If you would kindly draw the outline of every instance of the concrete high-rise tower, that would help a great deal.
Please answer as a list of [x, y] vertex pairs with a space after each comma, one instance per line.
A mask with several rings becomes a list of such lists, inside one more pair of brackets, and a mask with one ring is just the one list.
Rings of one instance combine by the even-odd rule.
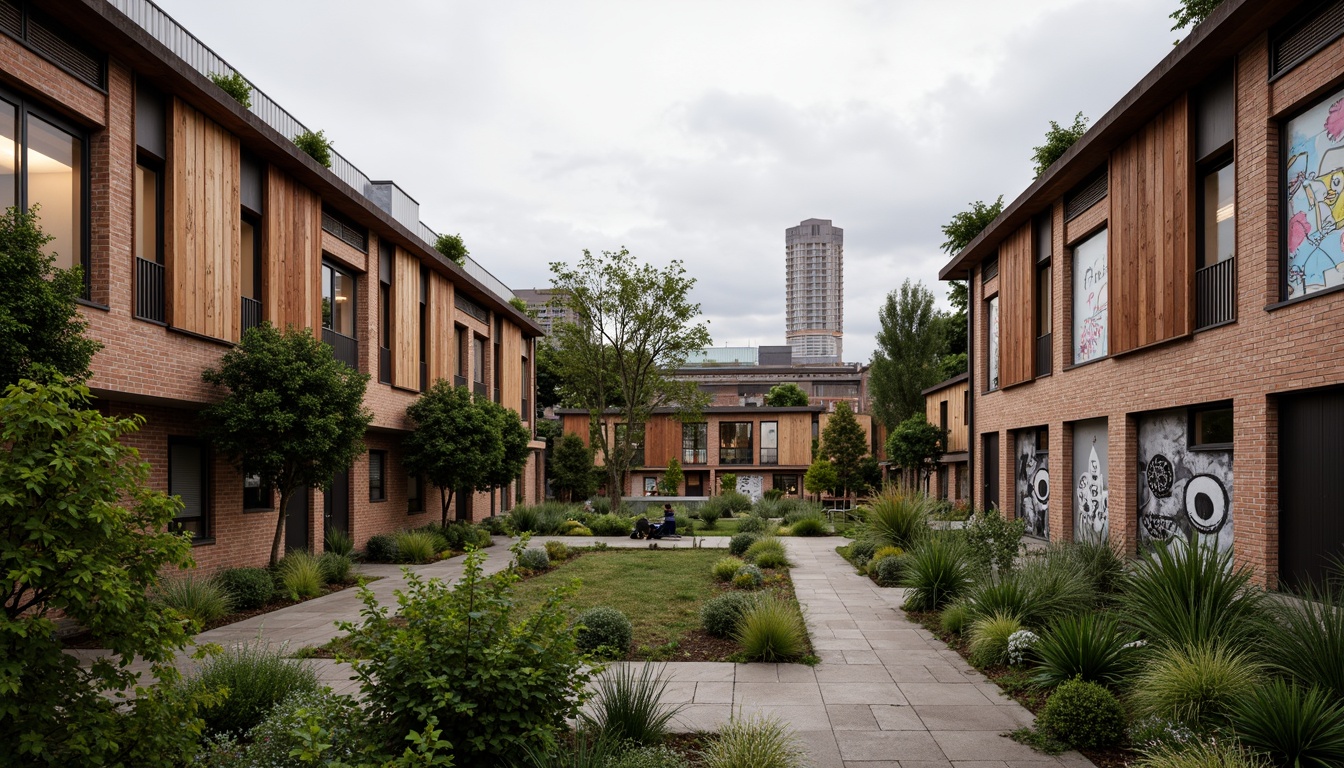
[[797, 226], [786, 229], [786, 341], [793, 350], [793, 360], [798, 363], [842, 363], [843, 321], [843, 230], [832, 226], [831, 220], [806, 219]]

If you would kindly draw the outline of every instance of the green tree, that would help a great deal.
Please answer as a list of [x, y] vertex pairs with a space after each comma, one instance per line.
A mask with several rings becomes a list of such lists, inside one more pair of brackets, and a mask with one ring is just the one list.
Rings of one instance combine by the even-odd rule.
[[[954, 255], [962, 250], [968, 245], [991, 223], [1003, 212], [1003, 198], [1001, 194], [993, 204], [987, 205], [982, 201], [976, 201], [970, 204], [969, 210], [957, 213], [941, 229], [946, 239], [941, 246], [942, 250], [949, 255]], [[964, 305], [960, 308], [965, 309]]]
[[594, 470], [593, 452], [577, 434], [566, 434], [557, 441], [550, 463], [550, 476], [552, 489], [556, 496], [568, 501], [575, 501], [589, 497], [596, 489], [596, 476]]
[[1050, 121], [1050, 128], [1046, 133], [1044, 144], [1033, 148], [1032, 160], [1035, 164], [1035, 178], [1040, 178], [1052, 164], [1064, 155], [1066, 151], [1086, 133], [1088, 120], [1082, 112], [1078, 112], [1072, 126], [1062, 127], [1055, 121]]
[[807, 393], [796, 383], [788, 382], [773, 386], [765, 396], [765, 404], [769, 407], [792, 407], [807, 406], [810, 402]]
[[823, 458], [816, 458], [804, 475], [804, 487], [807, 492], [819, 496], [824, 493], [833, 493], [840, 485], [838, 475], [834, 466], [831, 462]]
[[664, 495], [671, 496], [676, 496], [680, 495], [680, 488], [684, 475], [681, 464], [678, 458], [673, 457], [669, 460], [667, 468], [659, 484], [660, 490]]
[[509, 299], [509, 304], [523, 314], [533, 318], [537, 317], [537, 311], [529, 307], [527, 303], [516, 296]]
[[737, 475], [734, 473], [723, 473], [718, 476], [720, 487], [720, 493], [737, 492]]
[[882, 484], [882, 470], [876, 457], [870, 454], [862, 459], [860, 463], [859, 475], [856, 488], [861, 493], [869, 493], [880, 488]]
[[79, 268], [67, 270], [53, 268], [55, 256], [42, 250], [53, 238], [41, 232], [35, 212], [24, 212], [12, 207], [0, 215], [0, 313], [0, 389], [37, 374], [31, 367], [36, 365], [76, 380], [88, 378], [90, 361], [101, 345], [83, 336], [87, 323], [77, 310], [77, 300], [83, 293], [83, 279]]
[[833, 466], [843, 496], [860, 482], [863, 457], [869, 453], [867, 440], [863, 428], [858, 422], [847, 402], [840, 400], [821, 434], [821, 453]]
[[478, 398], [478, 405], [483, 409], [500, 439], [501, 450], [488, 465], [485, 477], [487, 489], [503, 488], [519, 478], [525, 468], [530, 451], [531, 432], [523, 426], [519, 413], [483, 398]]
[[455, 493], [487, 489], [490, 485], [487, 477], [492, 467], [502, 461], [505, 449], [496, 415], [482, 407], [484, 400], [475, 398], [467, 387], [454, 387], [447, 380], [439, 379], [406, 409], [413, 426], [412, 431], [403, 442], [404, 464], [409, 474], [423, 478], [440, 490], [441, 524], [447, 526], [449, 510]]
[[[4, 614], [0, 624], [0, 765], [186, 765], [203, 724], [195, 714], [198, 704], [210, 703], [197, 693], [173, 686], [180, 676], [173, 662], [190, 640], [189, 621], [152, 598], [162, 572], [192, 566], [191, 543], [187, 534], [166, 532], [181, 505], [176, 499], [149, 488], [150, 468], [123, 439], [140, 429], [144, 420], [106, 417], [91, 408], [89, 390], [48, 371], [45, 384], [26, 379], [6, 388], [0, 404], [0, 542], [0, 573], [5, 573]], [[104, 658], [86, 667], [65, 650], [52, 617], [57, 612], [87, 628]], [[138, 673], [126, 665], [142, 659], [150, 664], [146, 681], [158, 679], [160, 686], [138, 686]]]
[[945, 451], [947, 431], [928, 422], [924, 412], [914, 414], [894, 428], [887, 438], [886, 449], [888, 458], [896, 467], [917, 472], [920, 487], [924, 486], [930, 472], [934, 470]]
[[1180, 7], [1168, 16], [1176, 22], [1171, 30], [1176, 31], [1192, 25], [1196, 25], [1204, 20], [1221, 4], [1223, 0], [1180, 0]]
[[934, 309], [934, 295], [920, 283], [913, 283], [907, 279], [899, 290], [889, 293], [880, 313], [881, 329], [877, 335], [877, 348], [874, 352], [870, 372], [870, 388], [874, 414], [881, 423], [890, 428], [924, 408], [922, 391], [941, 380], [940, 358], [944, 350], [945, 319]]
[[711, 345], [707, 324], [699, 321], [701, 307], [688, 298], [695, 283], [677, 259], [661, 270], [639, 262], [626, 249], [597, 256], [586, 250], [576, 266], [558, 262], [551, 265], [555, 292], [576, 320], [555, 324], [556, 352], [562, 379], [573, 402], [589, 411], [591, 443], [602, 452], [613, 508], [618, 508], [626, 475], [636, 452], [638, 439], [616, 440], [614, 424], [644, 425], [659, 406], [676, 406], [685, 416], [697, 412], [707, 400], [693, 382], [672, 380], [667, 374], [681, 366], [690, 352]]
[[435, 249], [441, 254], [459, 266], [463, 266], [469, 253], [460, 234], [452, 235], [439, 235], [434, 244]]
[[267, 321], [245, 333], [240, 344], [225, 355], [218, 369], [207, 369], [202, 375], [204, 382], [227, 389], [224, 398], [201, 411], [205, 437], [246, 476], [258, 477], [263, 487], [274, 489], [281, 496], [270, 560], [272, 566], [278, 561], [284, 534], [285, 511], [292, 495], [307, 488], [328, 488], [335, 473], [346, 471], [364, 449], [363, 436], [373, 416], [363, 405], [368, 376], [335, 359], [331, 347], [317, 339], [309, 330], [290, 327], [283, 334]]
[[560, 362], [554, 347], [547, 338], [537, 339], [536, 348], [536, 407], [538, 416], [543, 414], [546, 408], [559, 406], [562, 402], [563, 382], [561, 377]]

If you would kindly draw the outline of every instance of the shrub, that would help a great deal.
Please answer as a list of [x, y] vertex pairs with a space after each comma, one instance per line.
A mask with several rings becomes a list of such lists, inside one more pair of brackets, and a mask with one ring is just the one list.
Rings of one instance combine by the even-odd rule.
[[750, 511], [751, 516], [765, 520], [773, 518], [780, 518], [784, 516], [787, 506], [782, 500], [765, 498], [755, 503]]
[[667, 747], [659, 745], [631, 749], [604, 764], [603, 768], [692, 768], [687, 758]]
[[1094, 596], [1087, 578], [1076, 571], [1065, 561], [1049, 561], [1039, 558], [1030, 562], [1020, 570], [1011, 572], [1000, 571], [997, 576], [991, 576], [971, 589], [969, 599], [973, 611], [981, 617], [998, 613], [1017, 617], [1025, 626], [1040, 628], [1056, 617], [1091, 611]]
[[1011, 615], [995, 614], [990, 616], [978, 618], [972, 622], [969, 634], [969, 644], [970, 660], [978, 666], [992, 666], [1006, 663], [1010, 636], [1022, 629], [1020, 621]]
[[1025, 520], [1006, 520], [995, 507], [985, 510], [979, 510], [972, 515], [964, 529], [968, 550], [968, 555], [979, 570], [987, 572], [995, 571], [1005, 573], [1013, 570], [1021, 545], [1021, 539], [1025, 532]]
[[548, 570], [550, 567], [550, 559], [545, 549], [530, 548], [524, 549], [517, 553], [517, 566], [528, 571], [541, 572]]
[[743, 561], [735, 557], [725, 557], [716, 561], [712, 567], [712, 574], [716, 582], [730, 582], [736, 574], [739, 568], [744, 565]]
[[516, 533], [509, 516], [493, 515], [484, 519], [482, 523], [490, 535], [510, 537]]
[[824, 518], [811, 516], [804, 517], [791, 524], [791, 535], [805, 537], [824, 536], [830, 533], [829, 528]]
[[1323, 688], [1314, 686], [1306, 688], [1280, 680], [1275, 680], [1266, 685], [1255, 687], [1247, 698], [1232, 705], [1232, 724], [1239, 740], [1254, 751], [1268, 755], [1276, 765], [1309, 766], [1344, 766], [1344, 703]]
[[364, 745], [362, 736], [365, 725], [362, 713], [354, 701], [346, 696], [336, 694], [327, 689], [312, 691], [304, 689], [287, 695], [265, 715], [261, 722], [247, 733], [249, 743], [242, 752], [246, 766], [279, 766], [299, 768], [303, 764], [292, 752], [310, 746], [304, 738], [306, 728], [317, 727], [322, 730], [322, 740], [327, 746], [323, 754], [324, 760], [353, 760]]
[[612, 512], [612, 505], [611, 500], [607, 497], [598, 496], [590, 501], [591, 510], [594, 514], [599, 515], [607, 514]]
[[1027, 629], [1021, 629], [1009, 636], [1007, 651], [1007, 662], [1010, 666], [1023, 664], [1034, 651], [1035, 646], [1039, 641], [1039, 636]]
[[1131, 574], [1124, 579], [1119, 599], [1129, 623], [1149, 640], [1172, 647], [1218, 642], [1230, 649], [1249, 648], [1267, 629], [1267, 612], [1263, 594], [1249, 585], [1250, 571], [1244, 568], [1233, 569], [1230, 550], [1220, 554], [1210, 546], [1200, 544], [1180, 546], [1160, 545], [1136, 563]]
[[327, 584], [346, 584], [350, 579], [354, 561], [347, 555], [338, 554], [335, 552], [329, 551], [323, 553], [319, 558], [319, 566]]
[[366, 556], [369, 561], [381, 563], [390, 563], [395, 561], [397, 556], [396, 544], [392, 536], [385, 534], [378, 534], [369, 538], [366, 544]]
[[157, 593], [158, 599], [166, 606], [201, 627], [228, 614], [232, 609], [232, 597], [226, 588], [214, 578], [189, 573], [165, 579], [160, 583]]
[[588, 528], [581, 525], [570, 529], [563, 535], [581, 537], [589, 537], [593, 536], [593, 532]]
[[588, 526], [596, 536], [619, 536], [628, 535], [634, 526], [628, 518], [618, 515], [608, 513], [592, 517]]
[[729, 513], [747, 512], [753, 509], [753, 504], [749, 496], [736, 491], [728, 491], [720, 495], [721, 503]]
[[301, 600], [319, 596], [326, 581], [320, 562], [317, 558], [305, 550], [291, 550], [276, 564], [275, 577], [278, 589], [292, 600]]
[[666, 737], [671, 720], [685, 705], [669, 706], [661, 702], [669, 682], [662, 673], [666, 668], [643, 664], [637, 669], [631, 663], [608, 668], [597, 678], [595, 703], [583, 718], [604, 739], [612, 743], [625, 742], [641, 745], [657, 744]]
[[963, 601], [958, 601], [945, 606], [940, 615], [940, 623], [943, 629], [954, 634], [961, 635], [969, 624], [973, 617], [969, 604]]
[[328, 527], [324, 533], [324, 551], [341, 555], [352, 556], [354, 549], [354, 542], [347, 532], [338, 528]]
[[245, 109], [250, 109], [252, 89], [248, 81], [240, 74], [235, 72], [231, 74], [217, 73], [210, 73], [210, 79], [227, 94], [236, 101]]
[[760, 534], [749, 532], [744, 532], [733, 535], [730, 539], [728, 549], [731, 554], [738, 556], [745, 554], [749, 547], [761, 538]]
[[676, 528], [678, 535], [691, 534], [695, 531], [697, 527], [709, 527], [707, 526], [697, 526], [693, 518], [686, 514], [682, 513], [675, 514]]
[[894, 587], [899, 585], [904, 576], [906, 569], [905, 557], [887, 557], [869, 564], [869, 570], [878, 585], [884, 587]]
[[717, 517], [732, 517], [732, 513], [729, 509], [722, 496], [716, 496], [705, 500], [695, 511], [697, 516], [704, 515], [713, 515]]
[[577, 616], [574, 623], [577, 628], [576, 643], [581, 650], [614, 658], [623, 657], [630, 651], [633, 635], [633, 628], [629, 619], [619, 609], [603, 606], [598, 606], [585, 611]]
[[792, 499], [781, 503], [781, 507], [784, 511], [783, 517], [784, 523], [791, 526], [802, 520], [816, 518], [825, 521], [826, 517], [824, 509], [819, 504]]
[[1125, 733], [1125, 716], [1120, 704], [1110, 691], [1095, 683], [1078, 680], [1062, 683], [1050, 696], [1037, 718], [1037, 727], [1057, 739], [1078, 748], [1104, 748], [1118, 743]]
[[440, 551], [439, 542], [434, 535], [426, 531], [413, 531], [405, 530], [397, 532], [394, 536], [394, 545], [396, 549], [396, 561], [405, 563], [420, 564], [429, 562], [436, 558]]
[[807, 633], [802, 615], [794, 604], [769, 593], [763, 593], [749, 604], [737, 627], [734, 638], [742, 647], [744, 655], [750, 660], [768, 662], [788, 661], [801, 655], [807, 646]]
[[1214, 739], [1207, 742], [1201, 740], [1161, 744], [1145, 752], [1143, 758], [1136, 763], [1137, 768], [1270, 768], [1267, 763], [1244, 750], [1234, 739]]
[[1136, 713], [1167, 719], [1198, 730], [1222, 725], [1235, 703], [1248, 697], [1257, 685], [1259, 669], [1243, 652], [1229, 649], [1221, 644], [1205, 643], [1190, 647], [1163, 647], [1141, 667], [1134, 679], [1131, 701]]
[[750, 598], [739, 592], [727, 592], [707, 600], [702, 606], [700, 613], [701, 626], [710, 635], [721, 638], [731, 638], [735, 632], [738, 623], [750, 602]]
[[759, 540], [750, 545], [744, 554], [744, 559], [764, 568], [771, 568], [788, 566], [789, 564], [783, 542], [773, 537], [767, 537]]
[[861, 561], [865, 564], [872, 560], [880, 544], [877, 540], [866, 538], [860, 538], [853, 541], [848, 547], [849, 559], [857, 565]]
[[[450, 586], [436, 579], [427, 581], [407, 569], [405, 589], [396, 591], [396, 606], [382, 606], [371, 590], [361, 587], [362, 623], [341, 622], [340, 629], [350, 633], [354, 668], [367, 709], [380, 714], [369, 730], [376, 743], [401, 752], [408, 733], [420, 732], [436, 721], [441, 739], [450, 743], [457, 765], [494, 764], [522, 759], [525, 747], [544, 752], [558, 751], [556, 736], [579, 711], [591, 673], [576, 645], [576, 629], [570, 626], [562, 603], [572, 595], [572, 585], [553, 589], [533, 611], [514, 611], [514, 586], [520, 577], [512, 568], [487, 576], [483, 574], [484, 553], [474, 552], [466, 556], [462, 576]], [[515, 558], [527, 544], [524, 539], [511, 548]]]
[[744, 564], [738, 570], [733, 577], [732, 582], [733, 586], [744, 589], [755, 589], [760, 587], [763, 583], [764, 577], [760, 568], [752, 564]]
[[551, 501], [533, 506], [523, 506], [514, 508], [510, 514], [513, 529], [519, 533], [529, 532], [541, 535], [558, 535], [575, 509], [570, 505]]
[[274, 583], [271, 573], [263, 568], [234, 568], [222, 571], [217, 577], [218, 581], [230, 595], [234, 606], [238, 610], [252, 610], [262, 607], [271, 600], [274, 594]]
[[1118, 591], [1126, 571], [1125, 557], [1115, 550], [1108, 541], [1076, 541], [1052, 545], [1048, 552], [1051, 558], [1059, 558], [1072, 563], [1077, 572], [1084, 574], [1092, 585], [1093, 591], [1099, 595], [1111, 595]]
[[554, 541], [546, 541], [544, 547], [549, 559], [555, 562], [562, 562], [569, 558], [569, 547], [562, 542]]
[[[688, 515], [688, 519], [694, 518], [700, 521], [700, 527], [705, 530], [714, 530], [720, 518], [720, 512], [713, 509], [706, 509], [702, 506]], [[678, 523], [678, 530], [682, 529], [679, 521]]]
[[331, 154], [331, 143], [325, 136], [322, 130], [315, 132], [304, 130], [293, 137], [293, 141], [300, 150], [325, 167], [330, 168], [332, 163]]
[[739, 533], [745, 533], [764, 534], [770, 527], [770, 523], [764, 518], [753, 516], [741, 519], [738, 527]]
[[899, 557], [905, 554], [904, 550], [900, 547], [888, 545], [882, 545], [872, 552], [869, 562], [869, 567], [886, 558], [895, 557]]
[[200, 690], [226, 689], [228, 694], [212, 706], [204, 707], [200, 712], [208, 733], [230, 733], [240, 735], [257, 726], [277, 703], [295, 692], [317, 693], [319, 686], [315, 672], [299, 660], [284, 658], [283, 647], [273, 648], [259, 641], [233, 646], [206, 660], [198, 671], [187, 679], [185, 684]]
[[907, 566], [902, 585], [908, 589], [906, 605], [915, 610], [935, 610], [962, 595], [970, 584], [972, 567], [967, 557], [965, 547], [960, 540], [952, 537], [930, 536], [913, 549], [907, 559]]
[[1270, 664], [1303, 686], [1320, 685], [1337, 699], [1344, 701], [1344, 598], [1336, 586], [1327, 584], [1324, 588], [1307, 590], [1300, 600], [1286, 601], [1277, 608], [1266, 647]]
[[933, 502], [921, 493], [889, 488], [870, 499], [866, 508], [862, 509], [863, 529], [864, 536], [886, 544], [897, 546], [907, 550], [929, 535], [928, 522]]
[[468, 547], [486, 548], [492, 545], [489, 529], [464, 521], [455, 521], [437, 530], [446, 543], [446, 549], [458, 552], [466, 551]]
[[1110, 686], [1117, 686], [1133, 668], [1135, 649], [1127, 647], [1135, 638], [1120, 631], [1118, 621], [1112, 616], [1089, 613], [1057, 618], [1042, 634], [1035, 648], [1038, 669], [1034, 679], [1039, 685], [1054, 686], [1075, 678]]
[[789, 728], [781, 721], [773, 717], [755, 715], [746, 719], [735, 718], [730, 720], [709, 743], [699, 756], [705, 768], [803, 768], [807, 765], [806, 754]]

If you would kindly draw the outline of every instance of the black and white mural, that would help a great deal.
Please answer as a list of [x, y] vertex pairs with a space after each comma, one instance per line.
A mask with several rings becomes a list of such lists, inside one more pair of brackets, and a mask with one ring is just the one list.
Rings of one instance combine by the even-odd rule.
[[1095, 419], [1073, 423], [1074, 520], [1074, 539], [1080, 541], [1106, 541], [1108, 537], [1108, 489], [1107, 482], [1108, 462], [1107, 419]]
[[1017, 517], [1026, 521], [1026, 534], [1048, 539], [1048, 509], [1050, 490], [1048, 463], [1048, 452], [1039, 445], [1038, 435], [1045, 431], [1027, 430], [1017, 432], [1016, 461], [1016, 477]]
[[1190, 450], [1188, 446], [1188, 418], [1186, 410], [1174, 410], [1141, 416], [1138, 421], [1138, 523], [1140, 544], [1149, 546], [1164, 541], [1198, 542], [1215, 545], [1219, 551], [1231, 550], [1233, 540], [1232, 511], [1233, 488], [1232, 455], [1231, 450]]

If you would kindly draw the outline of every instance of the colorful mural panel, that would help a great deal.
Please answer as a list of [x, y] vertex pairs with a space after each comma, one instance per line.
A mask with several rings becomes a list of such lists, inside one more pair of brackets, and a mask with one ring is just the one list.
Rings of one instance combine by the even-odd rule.
[[1077, 422], [1073, 426], [1074, 516], [1074, 539], [1081, 541], [1106, 541], [1108, 537], [1108, 443], [1107, 422], [1104, 418]]
[[1285, 174], [1285, 188], [1287, 192], [1285, 228], [1287, 252], [1287, 299], [1295, 298], [1344, 283], [1344, 248], [1341, 243], [1341, 234], [1344, 230], [1344, 91], [1339, 91], [1288, 123]]
[[1048, 464], [1048, 452], [1039, 448], [1039, 435], [1044, 430], [1026, 430], [1017, 432], [1016, 489], [1017, 518], [1026, 521], [1026, 534], [1048, 539], [1048, 511], [1050, 490]]
[[1232, 509], [1233, 490], [1232, 455], [1231, 450], [1189, 450], [1188, 445], [1188, 414], [1184, 409], [1145, 415], [1138, 419], [1138, 516], [1140, 545], [1150, 546], [1163, 541], [1199, 542], [1216, 546], [1221, 551], [1230, 550], [1233, 542]]
[[1104, 230], [1073, 247], [1073, 363], [1078, 364], [1103, 357], [1108, 354], [1108, 259], [1107, 232]]

